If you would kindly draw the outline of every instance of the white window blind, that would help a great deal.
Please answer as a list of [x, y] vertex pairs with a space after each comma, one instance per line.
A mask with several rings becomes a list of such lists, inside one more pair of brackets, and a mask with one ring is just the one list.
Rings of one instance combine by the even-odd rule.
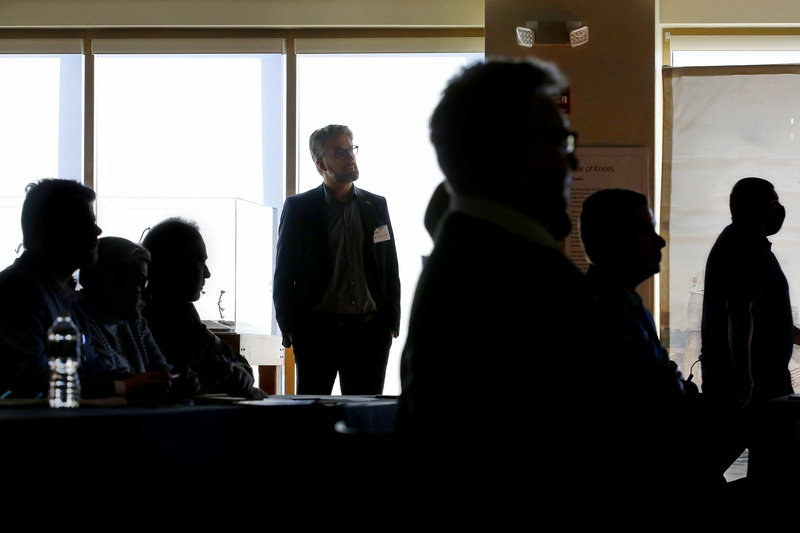
[[670, 53], [670, 63], [672, 67], [725, 65], [768, 64], [783, 64], [800, 63], [800, 35], [670, 35], [669, 41]]

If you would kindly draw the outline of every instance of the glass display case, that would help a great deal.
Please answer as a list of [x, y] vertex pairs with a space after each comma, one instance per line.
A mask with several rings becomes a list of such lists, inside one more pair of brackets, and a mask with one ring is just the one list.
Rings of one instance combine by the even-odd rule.
[[206, 245], [208, 257], [207, 263], [211, 276], [206, 282], [203, 296], [195, 303], [202, 319], [230, 325], [234, 332], [273, 335], [277, 334], [277, 325], [274, 318], [272, 295], [273, 264], [276, 235], [276, 209], [239, 198], [218, 198], [100, 197], [96, 202], [97, 220], [104, 236], [123, 237], [135, 242], [140, 242], [152, 226], [170, 217], [179, 217], [192, 220], [198, 224]]
[[0, 220], [3, 230], [0, 234], [0, 270], [11, 264], [23, 252], [22, 243], [23, 240], [20, 220], [22, 205], [24, 198], [23, 196], [0, 196]]

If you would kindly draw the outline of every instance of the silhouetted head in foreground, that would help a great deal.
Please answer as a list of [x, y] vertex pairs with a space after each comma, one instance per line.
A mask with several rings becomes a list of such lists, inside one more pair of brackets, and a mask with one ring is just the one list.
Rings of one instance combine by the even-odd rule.
[[531, 59], [515, 61], [494, 60], [469, 66], [449, 82], [431, 118], [430, 135], [441, 168], [454, 195], [479, 197], [507, 205], [553, 230], [555, 239], [562, 239], [571, 229], [565, 222], [565, 212], [568, 206], [572, 172], [578, 166], [573, 153], [576, 137], [554, 99], [566, 86], [566, 81], [555, 65]]

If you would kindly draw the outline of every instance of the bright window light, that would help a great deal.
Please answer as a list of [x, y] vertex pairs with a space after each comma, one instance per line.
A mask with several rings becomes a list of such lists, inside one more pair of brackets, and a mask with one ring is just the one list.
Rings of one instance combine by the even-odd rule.
[[[266, 114], [281, 114], [280, 94], [268, 94], [268, 83], [262, 83], [263, 56], [231, 56], [97, 55], [96, 60], [96, 122], [97, 192], [104, 196], [151, 196], [155, 190], [160, 196], [237, 197], [259, 202], [264, 201], [264, 128]], [[278, 54], [273, 60], [282, 61]]]
[[395, 235], [400, 266], [402, 319], [399, 337], [393, 342], [387, 369], [384, 393], [400, 394], [399, 365], [414, 291], [421, 269], [423, 256], [429, 254], [433, 244], [423, 224], [424, 212], [434, 188], [443, 179], [429, 135], [429, 119], [448, 80], [466, 65], [483, 59], [483, 54], [421, 54], [347, 54], [300, 54], [297, 63], [298, 155], [299, 193], [318, 186], [322, 179], [316, 169], [308, 148], [308, 140], [314, 130], [328, 124], [345, 124], [353, 130], [355, 143], [359, 146], [358, 161], [360, 177], [355, 185], [386, 197]]
[[83, 130], [83, 56], [76, 54], [44, 55], [22, 54], [18, 55], [0, 54], [0, 157], [0, 223], [4, 229], [0, 234], [0, 264], [5, 267], [17, 257], [22, 240], [19, 217], [26, 185], [43, 178], [64, 178], [82, 180]]
[[[235, 321], [238, 332], [278, 333], [272, 319], [271, 274], [275, 213], [280, 204], [284, 178], [283, 151], [283, 56], [279, 54], [97, 54], [95, 58], [95, 133], [96, 161], [95, 184], [99, 224], [105, 235], [117, 235], [137, 242], [148, 228], [167, 218], [177, 216], [197, 221], [206, 243], [211, 278], [206, 282], [205, 293], [196, 304], [202, 319]], [[243, 274], [244, 267], [262, 274], [256, 278]]]

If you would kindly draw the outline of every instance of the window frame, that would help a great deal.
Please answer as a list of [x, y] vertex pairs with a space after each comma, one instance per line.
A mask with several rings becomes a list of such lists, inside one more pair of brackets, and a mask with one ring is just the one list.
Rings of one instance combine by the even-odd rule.
[[[337, 54], [360, 53], [484, 53], [484, 27], [414, 28], [270, 28], [255, 29], [179, 28], [136, 28], [66, 30], [62, 29], [0, 29], [0, 43], [20, 45], [20, 40], [28, 40], [30, 53], [39, 53], [68, 40], [74, 46], [78, 44], [84, 57], [83, 148], [83, 183], [92, 188], [96, 186], [95, 136], [95, 111], [95, 52], [136, 53], [178, 53], [182, 52], [223, 53], [262, 50], [265, 42], [280, 43], [281, 52], [285, 55], [284, 72], [283, 132], [283, 172], [280, 197], [277, 203], [281, 206], [285, 198], [296, 193], [299, 176], [297, 165], [299, 156], [305, 157], [307, 147], [297, 140], [297, 56], [302, 53], [328, 53]], [[277, 223], [272, 228], [277, 233]], [[287, 374], [287, 380], [294, 374]]]
[[[790, 51], [800, 53], [800, 28], [676, 28], [664, 27], [662, 31], [662, 64], [664, 68], [661, 75], [662, 79], [667, 79], [674, 72], [696, 69], [701, 72], [704, 66], [673, 66], [674, 52], [685, 51], [708, 51], [715, 52]], [[660, 225], [663, 218], [661, 212], [670, 208], [671, 198], [664, 199], [664, 189], [671, 186], [664, 183], [662, 167], [667, 164], [671, 165], [672, 161], [665, 162], [664, 152], [670, 140], [664, 140], [666, 129], [664, 114], [665, 107], [673, 105], [671, 101], [665, 104], [663, 100], [664, 92], [663, 83], [659, 83], [658, 94], [661, 105], [657, 109], [662, 139], [662, 153], [659, 154], [656, 181], [656, 189], [660, 196], [657, 219]], [[659, 290], [663, 296], [656, 299], [656, 306], [660, 310], [656, 315], [666, 319], [666, 346], [671, 340], [672, 321], [668, 318], [670, 312], [680, 312], [675, 310], [670, 293], [670, 276], [661, 276]], [[750, 63], [736, 62], [730, 65], [712, 64], [707, 67], [731, 73]], [[780, 63], [765, 63], [760, 69], [769, 70], [773, 67], [779, 67]], [[786, 63], [786, 70], [794, 71], [796, 63]], [[691, 369], [684, 369], [684, 373], [692, 373]], [[693, 371], [696, 375], [699, 371], [696, 367]], [[696, 315], [697, 309], [691, 311]]]

